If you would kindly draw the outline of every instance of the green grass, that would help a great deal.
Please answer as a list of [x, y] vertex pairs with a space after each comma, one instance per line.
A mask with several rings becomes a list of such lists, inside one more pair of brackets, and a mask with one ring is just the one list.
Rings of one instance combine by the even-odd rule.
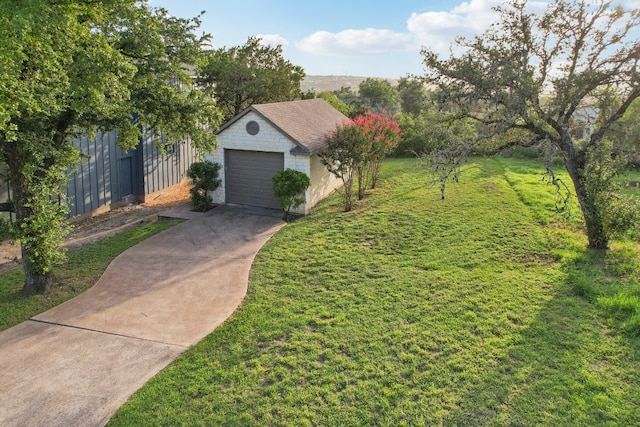
[[67, 262], [54, 270], [55, 282], [50, 291], [43, 295], [26, 296], [22, 292], [24, 281], [24, 272], [20, 269], [0, 274], [0, 330], [6, 329], [26, 320], [75, 296], [93, 285], [100, 277], [110, 262], [123, 251], [149, 237], [176, 224], [176, 221], [158, 221], [133, 227], [113, 236], [104, 238], [92, 243], [69, 249]]
[[[599, 306], [617, 325], [622, 331], [633, 336], [640, 336], [640, 260], [638, 256], [638, 241], [618, 241], [612, 244], [612, 251], [584, 251], [577, 247], [558, 245], [557, 252], [563, 254], [565, 260], [564, 269], [568, 276], [567, 282], [576, 294]], [[574, 197], [571, 218], [560, 218], [550, 216], [549, 212], [553, 209], [553, 201], [544, 197], [545, 186], [535, 185], [535, 177], [540, 175], [540, 167], [535, 162], [497, 159], [504, 169], [505, 178], [509, 181], [524, 203], [528, 205], [545, 224], [555, 221], [556, 234], [569, 233], [569, 229], [582, 230], [582, 223], [579, 208]], [[636, 171], [626, 171], [620, 178], [621, 182], [640, 182], [640, 174]], [[633, 186], [622, 190], [627, 195], [640, 198], [640, 191]], [[565, 171], [557, 174], [569, 184], [569, 179]], [[581, 245], [586, 244], [579, 239], [573, 239]]]
[[623, 189], [623, 194], [634, 195], [640, 197], [640, 170], [627, 170], [618, 177], [618, 182], [622, 185]]
[[[185, 353], [133, 395], [110, 422], [111, 426], [150, 425], [210, 426], [319, 425], [572, 425], [640, 425], [640, 345], [603, 306], [579, 295], [574, 282], [581, 267], [588, 266], [588, 279], [628, 283], [639, 260], [638, 248], [630, 243], [616, 244], [604, 260], [591, 260], [584, 237], [562, 218], [549, 217], [530, 200], [553, 204], [552, 188], [526, 183], [538, 173], [531, 163], [478, 159], [467, 167], [460, 184], [450, 186], [446, 199], [440, 202], [438, 189], [425, 187], [428, 179], [416, 160], [387, 160], [381, 185], [351, 213], [340, 213], [340, 198], [333, 197], [307, 217], [286, 226], [266, 244], [253, 263], [248, 294], [242, 306], [224, 325]], [[618, 300], [616, 310], [624, 310], [630, 303]]]

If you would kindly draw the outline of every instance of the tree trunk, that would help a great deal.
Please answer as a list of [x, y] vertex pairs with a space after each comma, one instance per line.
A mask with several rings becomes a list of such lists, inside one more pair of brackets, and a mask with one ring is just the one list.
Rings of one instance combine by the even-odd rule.
[[21, 248], [22, 258], [22, 263], [25, 274], [25, 281], [22, 292], [27, 295], [36, 294], [43, 294], [48, 290], [53, 281], [53, 276], [50, 272], [42, 274], [38, 274], [34, 273], [29, 256], [30, 255], [23, 244]]
[[595, 195], [589, 193], [586, 186], [586, 181], [583, 173], [586, 163], [586, 157], [584, 153], [579, 152], [568, 155], [565, 154], [565, 166], [573, 182], [574, 188], [585, 223], [589, 248], [600, 250], [609, 248], [609, 237], [604, 227], [603, 219], [600, 210], [595, 201]]
[[377, 184], [378, 176], [380, 172], [383, 160], [375, 159], [377, 160], [372, 161], [371, 166], [370, 188], [375, 189]]
[[358, 185], [358, 200], [362, 200], [365, 197], [367, 185], [367, 168], [365, 164], [360, 163], [356, 168], [357, 169]]
[[[33, 255], [32, 250], [28, 243], [21, 242], [21, 254], [23, 270], [25, 274], [25, 282], [23, 286], [23, 293], [28, 294], [32, 294], [36, 293], [41, 294], [47, 291], [53, 280], [52, 272], [38, 273], [32, 262]], [[11, 175], [11, 187], [13, 191], [13, 200], [16, 217], [16, 224], [19, 228], [21, 223], [32, 214], [31, 210], [25, 205], [28, 199], [30, 190], [29, 185], [24, 175], [20, 172], [20, 168], [10, 164], [9, 167]]]
[[574, 185], [581, 210], [584, 218], [588, 241], [588, 247], [591, 249], [596, 249], [600, 250], [609, 248], [609, 237], [606, 232], [601, 214], [599, 209], [594, 202], [593, 196], [588, 194], [583, 184], [574, 184]]

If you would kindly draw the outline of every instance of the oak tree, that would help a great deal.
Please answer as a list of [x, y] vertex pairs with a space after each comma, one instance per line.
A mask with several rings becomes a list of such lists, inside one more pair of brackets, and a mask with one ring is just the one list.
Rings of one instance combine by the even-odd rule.
[[[572, 182], [571, 186], [578, 201], [584, 219], [589, 248], [606, 249], [610, 239], [617, 230], [616, 209], [626, 204], [613, 203], [612, 182], [621, 163], [613, 158], [618, 142], [607, 135], [614, 125], [621, 119], [634, 100], [640, 96], [640, 43], [637, 32], [640, 22], [640, 10], [628, 10], [609, 1], [557, 0], [548, 5], [544, 12], [535, 13], [526, 0], [509, 0], [503, 6], [495, 7], [501, 19], [481, 36], [470, 39], [458, 39], [450, 57], [442, 60], [435, 51], [423, 49], [427, 81], [440, 89], [442, 104], [455, 105], [460, 117], [473, 118], [482, 132], [480, 138], [462, 145], [452, 145], [432, 156], [442, 183], [457, 176], [461, 158], [480, 146], [495, 151], [514, 145], [530, 146], [545, 141], [559, 152]], [[614, 91], [619, 101], [605, 109], [595, 109], [609, 89]], [[587, 120], [594, 112], [598, 120]], [[507, 134], [508, 137], [492, 138], [498, 134]], [[559, 185], [557, 178], [552, 176], [552, 181]]]
[[302, 96], [300, 85], [305, 76], [304, 70], [283, 58], [281, 45], [274, 47], [263, 44], [261, 39], [256, 37], [249, 37], [245, 45], [228, 48], [222, 48], [207, 52], [207, 58], [199, 72], [199, 84], [209, 90], [215, 97], [227, 120], [233, 117], [251, 105], [272, 102], [289, 101]]
[[400, 97], [397, 89], [390, 84], [387, 80], [381, 79], [367, 78], [360, 83], [358, 93], [360, 102], [369, 110], [378, 113], [385, 111], [389, 113], [394, 114], [400, 110]]
[[397, 91], [400, 99], [400, 105], [402, 113], [410, 114], [417, 117], [427, 106], [428, 102], [428, 93], [424, 83], [421, 79], [415, 78], [404, 77], [399, 80], [397, 87]]
[[165, 135], [170, 139], [190, 137], [195, 146], [207, 150], [214, 149], [215, 141], [211, 128], [219, 125], [221, 115], [210, 98], [192, 89], [186, 72], [188, 67], [197, 65], [205, 35], [195, 35], [200, 19], [181, 19], [170, 16], [166, 10], [150, 8], [144, 1], [112, 0], [100, 2], [85, 2], [42, 0], [23, 1], [1, 0], [0, 5], [0, 160], [6, 165], [16, 217], [16, 237], [20, 241], [25, 275], [24, 292], [45, 292], [52, 282], [52, 268], [60, 259], [60, 245], [65, 235], [66, 203], [59, 201], [71, 167], [79, 160], [79, 153], [72, 143], [72, 138], [98, 131], [118, 130], [118, 143], [124, 150], [137, 146], [143, 127]]

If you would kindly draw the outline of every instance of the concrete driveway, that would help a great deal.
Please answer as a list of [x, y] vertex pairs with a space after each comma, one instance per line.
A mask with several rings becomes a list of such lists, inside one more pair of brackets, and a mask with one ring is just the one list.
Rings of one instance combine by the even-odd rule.
[[151, 238], [128, 250], [114, 260], [97, 283], [83, 294], [28, 321], [0, 333], [0, 426], [103, 426], [129, 396], [188, 347], [198, 342], [228, 318], [238, 306], [246, 294], [249, 270], [256, 253], [269, 238], [283, 226], [279, 212], [247, 208], [220, 206], [205, 214], [193, 214], [184, 209], [167, 215], [179, 217], [186, 213], [193, 218]]

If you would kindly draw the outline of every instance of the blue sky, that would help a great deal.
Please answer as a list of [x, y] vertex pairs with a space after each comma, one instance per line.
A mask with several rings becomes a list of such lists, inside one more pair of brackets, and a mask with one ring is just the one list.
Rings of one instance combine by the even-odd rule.
[[[380, 77], [401, 77], [409, 73], [422, 74], [422, 59], [420, 52], [422, 45], [445, 55], [457, 35], [469, 36], [482, 33], [495, 18], [492, 7], [502, 2], [498, 0], [445, 1], [441, 0], [404, 0], [379, 2], [370, 0], [242, 0], [238, 1], [150, 0], [149, 4], [154, 7], [163, 7], [177, 17], [192, 17], [205, 10], [201, 29], [211, 34], [214, 47], [230, 47], [244, 44], [249, 36], [260, 36], [266, 43], [283, 45], [284, 57], [296, 65], [302, 66], [308, 75], [346, 75]], [[627, 5], [637, 7], [640, 0], [628, 0]], [[544, 2], [530, 1], [533, 7], [543, 7]]]

